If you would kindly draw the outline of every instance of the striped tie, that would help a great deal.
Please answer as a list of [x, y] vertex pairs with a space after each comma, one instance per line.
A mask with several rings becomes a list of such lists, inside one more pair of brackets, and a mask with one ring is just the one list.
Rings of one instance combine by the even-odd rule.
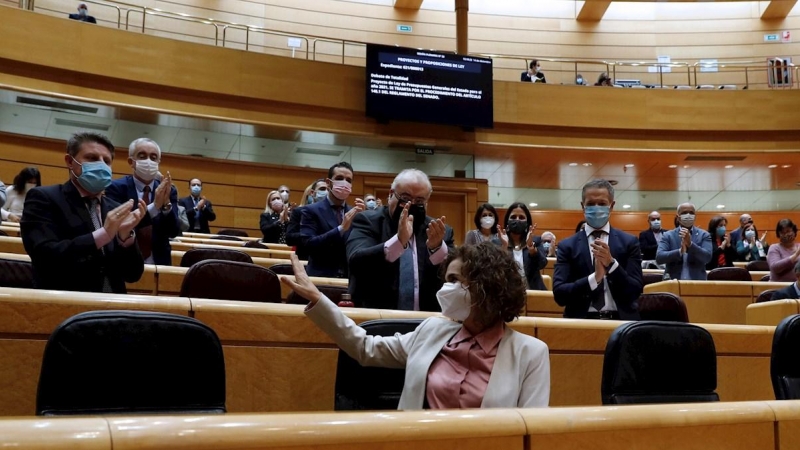
[[[88, 203], [88, 210], [94, 229], [97, 230], [101, 228], [102, 226], [99, 215], [100, 201], [96, 198], [91, 198]], [[102, 292], [107, 293], [113, 292], [107, 275], [103, 275], [103, 281]], [[105, 255], [104, 248], [101, 248], [101, 252]]]

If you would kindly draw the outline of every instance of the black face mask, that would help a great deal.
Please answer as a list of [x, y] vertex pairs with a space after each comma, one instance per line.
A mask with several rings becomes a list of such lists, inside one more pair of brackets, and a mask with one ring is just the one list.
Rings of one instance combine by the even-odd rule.
[[515, 234], [524, 235], [527, 233], [528, 229], [527, 221], [515, 220], [510, 220], [507, 226], [507, 232]]
[[[414, 217], [413, 226], [414, 232], [416, 233], [425, 226], [426, 210], [425, 205], [420, 205], [412, 204], [409, 208], [408, 214]], [[397, 229], [401, 214], [405, 204], [398, 198], [398, 203], [392, 216], [392, 229]]]

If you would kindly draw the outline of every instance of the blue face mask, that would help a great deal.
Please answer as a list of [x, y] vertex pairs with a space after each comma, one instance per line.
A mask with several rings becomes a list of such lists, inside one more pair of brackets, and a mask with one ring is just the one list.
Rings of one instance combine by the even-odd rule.
[[610, 214], [610, 206], [586, 206], [584, 209], [585, 220], [588, 225], [595, 229], [602, 228], [608, 222]]
[[372, 210], [376, 209], [377, 205], [377, 202], [374, 200], [368, 200], [366, 203], [367, 209]]
[[82, 167], [82, 172], [80, 176], [76, 176], [77, 182], [87, 191], [92, 194], [98, 194], [108, 187], [112, 181], [112, 170], [105, 162], [101, 161], [80, 163], [73, 157], [73, 161], [77, 164]]
[[550, 242], [544, 242], [543, 241], [542, 246], [544, 250], [549, 250], [550, 246], [551, 246]]
[[747, 230], [745, 233], [745, 237], [749, 239], [751, 239], [755, 237], [756, 235], [755, 231], [751, 230]]
[[202, 187], [198, 185], [193, 185], [195, 186], [191, 186], [191, 192], [193, 196], [197, 196], [201, 193]]
[[719, 226], [716, 230], [717, 236], [720, 237], [724, 237], [726, 232], [726, 227], [724, 226]]
[[326, 198], [327, 198], [327, 190], [317, 190], [315, 194], [315, 201], [320, 201]]

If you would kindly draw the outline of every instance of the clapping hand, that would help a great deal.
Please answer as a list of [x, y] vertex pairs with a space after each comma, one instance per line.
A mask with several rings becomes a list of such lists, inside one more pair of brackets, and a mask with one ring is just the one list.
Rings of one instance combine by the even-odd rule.
[[297, 294], [303, 298], [309, 300], [309, 307], [314, 306], [320, 299], [322, 295], [318, 288], [311, 282], [303, 265], [295, 253], [291, 253], [290, 258], [294, 274], [294, 280], [287, 276], [281, 277], [280, 279], [282, 283], [288, 286]]
[[534, 232], [536, 228], [537, 224], [533, 224], [533, 225], [529, 227], [526, 242], [526, 247], [527, 247], [530, 254], [533, 254], [536, 250], [534, 239]]
[[155, 190], [155, 194], [153, 203], [155, 204], [156, 208], [161, 209], [168, 203], [170, 202], [170, 198], [172, 183], [171, 176], [169, 172], [168, 172], [159, 185]]
[[435, 250], [440, 248], [442, 244], [446, 231], [446, 224], [445, 226], [446, 217], [442, 216], [441, 218], [432, 220], [429, 223], [426, 231], [427, 235], [427, 240], [426, 245], [429, 250]]
[[401, 213], [398, 225], [398, 234], [397, 232], [398, 239], [403, 246], [405, 248], [410, 240], [413, 233], [413, 215], [409, 215], [410, 202], [404, 205]]
[[342, 223], [342, 227], [343, 231], [348, 231], [351, 225], [352, 225], [352, 221], [356, 214], [360, 213], [366, 209], [366, 208], [362, 198], [356, 198], [354, 207], [349, 210], [344, 216]]
[[508, 248], [509, 244], [509, 240], [508, 235], [505, 230], [505, 229], [498, 227], [498, 236], [502, 243], [502, 248]]

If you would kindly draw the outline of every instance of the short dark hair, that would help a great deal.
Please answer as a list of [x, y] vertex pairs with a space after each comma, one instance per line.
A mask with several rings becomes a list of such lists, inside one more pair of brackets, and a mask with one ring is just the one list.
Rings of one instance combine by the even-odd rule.
[[312, 185], [312, 190], [316, 191], [317, 187], [317, 186], [320, 182], [324, 184], [326, 183], [326, 180], [324, 178], [320, 178], [316, 180], [315, 180], [313, 184]]
[[482, 318], [490, 321], [484, 325], [491, 325], [498, 319], [509, 323], [519, 316], [526, 303], [527, 282], [519, 272], [519, 267], [509, 252], [505, 249], [491, 242], [483, 242], [477, 245], [460, 246], [450, 253], [442, 267], [445, 272], [452, 261], [460, 258], [463, 262], [461, 275], [466, 278], [473, 303], [482, 313]]
[[23, 169], [16, 175], [13, 181], [13, 185], [14, 189], [18, 194], [24, 192], [27, 181], [31, 179], [36, 179], [36, 186], [41, 186], [41, 176], [40, 171], [35, 167], [31, 166]]
[[520, 202], [515, 202], [510, 205], [506, 211], [504, 218], [504, 222], [503, 226], [508, 228], [509, 218], [513, 209], [520, 208], [523, 210], [527, 220], [528, 226], [532, 225], [532, 218], [529, 210], [525, 204]]
[[727, 220], [724, 216], [718, 215], [713, 217], [710, 221], [708, 226], [708, 230], [707, 230], [712, 237], [712, 240], [716, 240], [717, 238], [716, 230], [724, 220], [727, 224]]
[[191, 179], [188, 182], [188, 183], [191, 188], [192, 181], [195, 179], [197, 179], [200, 183], [202, 186], [202, 180], [196, 177]]
[[348, 162], [342, 161], [340, 162], [335, 164], [330, 167], [329, 169], [327, 178], [331, 179], [334, 175], [334, 170], [337, 168], [345, 168], [351, 171], [352, 172], [354, 172], [353, 168]]
[[785, 218], [778, 221], [776, 228], [776, 236], [780, 236], [781, 231], [785, 228], [789, 228], [797, 234], [797, 227], [791, 219]]
[[595, 179], [588, 182], [583, 186], [582, 191], [582, 195], [581, 202], [585, 202], [585, 197], [587, 189], [605, 189], [609, 192], [610, 199], [613, 203], [614, 199], [615, 193], [613, 185], [607, 180], [603, 179]]
[[533, 59], [529, 65], [529, 68], [532, 69], [538, 64], [538, 60], [537, 59]]
[[477, 229], [480, 230], [481, 228], [481, 217], [484, 211], [488, 210], [493, 214], [494, 218], [494, 223], [490, 230], [491, 234], [495, 234], [499, 231], [497, 229], [499, 218], [496, 210], [490, 203], [485, 203], [479, 206], [474, 217], [474, 222]]
[[96, 143], [104, 146], [110, 151], [112, 160], [114, 159], [115, 153], [115, 147], [108, 137], [99, 133], [89, 132], [74, 133], [68, 141], [66, 150], [69, 155], [73, 157], [77, 155], [81, 147], [85, 143]]

